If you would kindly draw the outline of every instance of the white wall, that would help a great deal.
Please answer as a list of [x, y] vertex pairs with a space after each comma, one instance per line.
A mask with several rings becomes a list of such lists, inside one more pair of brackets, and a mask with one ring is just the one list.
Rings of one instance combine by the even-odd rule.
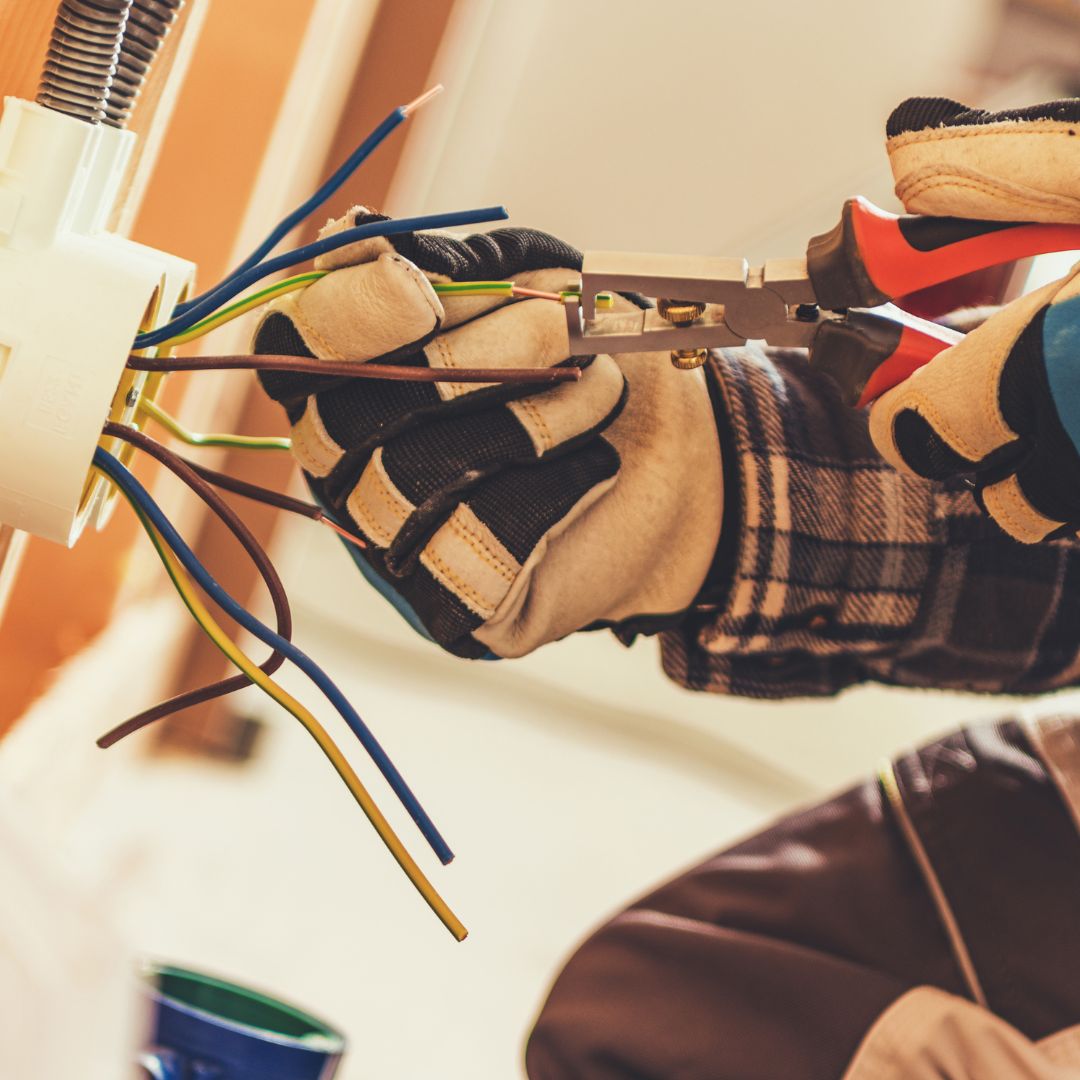
[[884, 201], [892, 196], [882, 145], [885, 117], [905, 96], [935, 94], [963, 97], [971, 86], [970, 68], [993, 29], [994, 0], [912, 0], [899, 6], [876, 0], [755, 0], [587, 0], [466, 0], [437, 70], [449, 94], [420, 118], [399, 176], [391, 210], [410, 212], [506, 202], [516, 223], [546, 228], [580, 246], [757, 256], [799, 254], [806, 238], [835, 224], [843, 196], [859, 193]]

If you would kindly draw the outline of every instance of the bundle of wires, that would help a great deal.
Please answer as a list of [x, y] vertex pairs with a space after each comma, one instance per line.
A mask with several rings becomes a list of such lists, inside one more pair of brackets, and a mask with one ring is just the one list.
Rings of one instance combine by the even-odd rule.
[[260, 262], [227, 278], [161, 327], [136, 336], [134, 345], [137, 351], [165, 343], [214, 313], [225, 303], [259, 280], [313, 258], [362, 240], [424, 230], [449, 228], [505, 220], [509, 215], [504, 207], [493, 206], [479, 209], [380, 221], [353, 227]]
[[446, 864], [454, 856], [380, 745], [338, 688], [310, 658], [284, 636], [264, 624], [230, 596], [212, 576], [139, 481], [114, 457], [99, 447], [94, 456], [94, 466], [107, 476], [127, 499], [147, 533], [186, 606], [207, 635], [248, 680], [259, 686], [306, 727], [333, 765], [391, 853], [437, 916], [459, 941], [468, 933], [415, 863], [339, 749], [308, 709], [282, 688], [231, 641], [200, 600], [183, 572], [191, 575], [206, 594], [236, 622], [288, 658], [305, 672], [346, 719], [439, 857]]
[[352, 152], [331, 176], [307, 199], [283, 218], [242, 262], [216, 286], [176, 308], [174, 315], [181, 315], [206, 299], [223, 286], [259, 263], [296, 227], [306, 220], [315, 210], [326, 203], [400, 124], [440, 94], [444, 89], [441, 84], [437, 84], [409, 103], [395, 108]]
[[[230, 300], [263, 278], [360, 240], [415, 231], [479, 224], [508, 218], [505, 207], [495, 206], [465, 211], [378, 222], [347, 229], [271, 259], [266, 257], [288, 234], [328, 200], [401, 123], [443, 90], [438, 84], [414, 100], [393, 110], [356, 148], [314, 194], [285, 216], [240, 264], [215, 286], [176, 307], [168, 324], [137, 336], [134, 348], [139, 350], [158, 345], [177, 345], [191, 341], [258, 306], [319, 279], [325, 272], [313, 271], [288, 278], [228, 305]], [[506, 295], [561, 300], [573, 293], [550, 293], [516, 287], [512, 281], [479, 281], [434, 284], [435, 291], [447, 295]], [[610, 303], [610, 297], [600, 297], [601, 306]]]
[[[242, 481], [182, 458], [135, 428], [109, 422], [102, 435], [133, 445], [165, 465], [218, 515], [252, 558], [271, 596], [277, 625], [274, 630], [258, 619], [216, 581], [138, 480], [102, 446], [94, 454], [94, 465], [125, 497], [146, 531], [182, 600], [205, 633], [239, 671], [237, 675], [177, 696], [128, 720], [97, 740], [104, 748], [161, 717], [254, 684], [299, 720], [316, 741], [418, 891], [455, 937], [462, 940], [467, 932], [412, 859], [338, 747], [308, 709], [270, 677], [287, 659], [303, 671], [348, 724], [441, 862], [453, 859], [451, 850], [369, 728], [329, 676], [292, 641], [292, 618], [285, 590], [265, 550], [214, 488], [220, 488], [305, 516], [335, 530], [345, 541], [364, 547], [364, 539], [313, 504]], [[442, 89], [438, 86], [411, 103], [394, 110], [311, 197], [280, 221], [248, 257], [218, 284], [176, 308], [167, 324], [137, 336], [127, 365], [134, 370], [157, 372], [238, 368], [288, 370], [331, 376], [426, 381], [547, 383], [579, 378], [582, 370], [574, 363], [551, 369], [439, 369], [278, 355], [172, 357], [159, 351], [194, 340], [262, 304], [317, 282], [325, 272], [316, 270], [300, 273], [236, 299], [244, 290], [270, 275], [359, 240], [427, 229], [454, 227], [504, 219], [509, 215], [502, 206], [384, 221], [351, 228], [272, 258], [271, 251], [318, 206], [322, 205], [403, 120]], [[148, 399], [137, 402], [139, 411], [188, 444], [280, 452], [291, 447], [287, 437], [193, 433]], [[491, 295], [563, 301], [568, 295], [519, 288], [510, 280], [434, 284], [443, 295]], [[269, 657], [257, 666], [221, 628], [194, 589], [191, 579], [219, 609], [272, 649]]]

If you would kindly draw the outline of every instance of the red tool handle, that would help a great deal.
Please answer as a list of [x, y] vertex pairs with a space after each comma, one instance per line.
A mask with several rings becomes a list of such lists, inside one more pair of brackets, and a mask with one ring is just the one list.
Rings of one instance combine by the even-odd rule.
[[863, 407], [888, 390], [904, 381], [916, 370], [927, 363], [943, 350], [962, 339], [963, 334], [890, 308], [888, 315], [864, 311], [851, 312], [844, 319], [822, 322], [810, 345], [810, 364], [830, 375], [839, 386], [845, 403], [854, 407]]
[[1080, 250], [1080, 225], [1061, 225], [893, 215], [859, 197], [845, 202], [841, 221], [832, 231], [810, 240], [807, 253], [808, 271], [820, 307], [832, 310], [870, 306], [994, 265], [1048, 252]]

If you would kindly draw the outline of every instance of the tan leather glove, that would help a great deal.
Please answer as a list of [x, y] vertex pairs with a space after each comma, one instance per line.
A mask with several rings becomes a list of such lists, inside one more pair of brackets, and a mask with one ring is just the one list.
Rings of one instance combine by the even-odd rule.
[[887, 149], [896, 184], [896, 194], [910, 213], [1010, 221], [1080, 223], [1080, 99], [1066, 99], [992, 114], [943, 98], [913, 98], [901, 104], [890, 116], [887, 126]]
[[[722, 487], [718, 438], [703, 374], [673, 370], [666, 354], [570, 358], [562, 305], [548, 300], [437, 296], [430, 282], [505, 280], [543, 291], [559, 291], [579, 277], [580, 253], [534, 229], [504, 229], [460, 241], [424, 233], [364, 241], [323, 257], [316, 266], [334, 271], [302, 291], [282, 298], [269, 307], [256, 332], [254, 351], [427, 366], [434, 368], [583, 366], [582, 379], [545, 388], [446, 383], [428, 384], [332, 379], [264, 372], [264, 388], [286, 408], [293, 426], [294, 453], [320, 503], [369, 541], [368, 551], [355, 553], [362, 570], [420, 631], [459, 656], [517, 656], [585, 627], [681, 612], [691, 604], [705, 579], [721, 531]], [[376, 219], [362, 206], [324, 229], [324, 234]]]

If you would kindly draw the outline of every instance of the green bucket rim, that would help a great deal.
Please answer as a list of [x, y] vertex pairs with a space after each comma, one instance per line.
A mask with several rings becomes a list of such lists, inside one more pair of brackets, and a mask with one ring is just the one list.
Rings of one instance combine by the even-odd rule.
[[[186, 1011], [237, 1031], [251, 1034], [263, 1040], [329, 1054], [343, 1054], [347, 1043], [343, 1034], [305, 1010], [247, 986], [201, 972], [166, 964], [149, 964], [144, 966], [142, 974], [156, 996]], [[204, 989], [289, 1019], [309, 1030], [299, 1033], [277, 1030], [273, 1027], [254, 1022], [250, 1018], [242, 1019], [225, 1011], [213, 1011], [202, 1004], [193, 1003], [163, 988], [162, 981], [171, 979], [192, 983]]]

